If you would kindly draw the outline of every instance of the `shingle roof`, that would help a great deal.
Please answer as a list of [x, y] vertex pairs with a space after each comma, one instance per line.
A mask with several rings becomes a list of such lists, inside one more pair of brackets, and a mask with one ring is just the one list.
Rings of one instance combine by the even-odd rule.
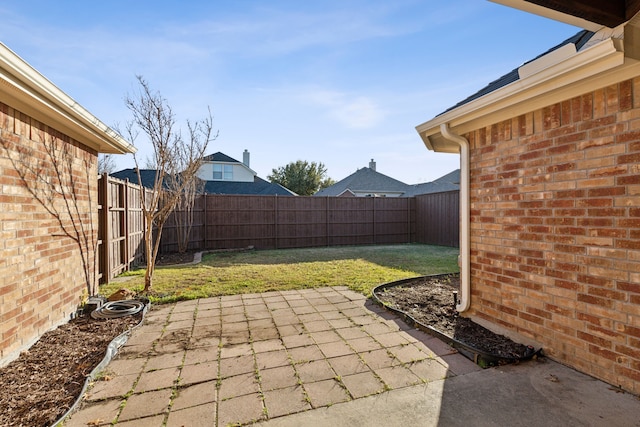
[[[505, 86], [518, 80], [519, 80], [518, 67], [497, 79], [478, 91], [439, 114], [439, 116], [464, 105], [479, 98]], [[527, 62], [525, 64], [532, 62], [541, 57], [557, 49], [570, 43], [576, 44], [576, 50], [580, 50], [594, 34], [593, 32], [585, 30], [578, 31], [578, 33]]]
[[221, 162], [236, 163], [240, 163], [238, 160], [234, 159], [229, 156], [225, 154], [220, 152], [216, 152], [216, 153], [211, 154], [204, 157], [203, 158], [204, 161], [213, 162], [211, 161]]
[[[258, 177], [254, 177], [254, 182], [213, 181], [206, 181], [205, 184], [204, 192], [208, 194], [228, 194], [259, 195], [283, 195], [290, 196], [296, 194], [280, 185], [266, 181]], [[155, 182], [156, 170], [150, 169], [141, 169], [140, 174], [143, 186], [149, 188], [153, 188]], [[138, 178], [135, 169], [125, 169], [109, 175], [122, 180], [128, 180], [133, 183], [138, 183]]]
[[318, 191], [314, 196], [337, 196], [347, 190], [354, 192], [382, 193], [389, 192], [401, 192], [403, 193], [409, 189], [409, 185], [380, 173], [368, 167], [364, 167], [331, 186]]
[[372, 194], [390, 192], [401, 192], [403, 197], [412, 197], [417, 195], [449, 191], [459, 190], [460, 176], [460, 169], [455, 170], [431, 182], [412, 185], [406, 184], [366, 167], [359, 170], [333, 185], [317, 192], [313, 196], [338, 196], [346, 191], [357, 192], [366, 192]]
[[405, 195], [406, 197], [410, 197], [425, 194], [437, 193], [451, 191], [455, 191], [460, 189], [460, 169], [457, 169], [431, 182], [423, 183], [412, 185]]
[[[133, 183], [138, 184], [138, 177], [135, 169], [124, 169], [110, 174], [112, 177], [123, 180], [127, 180]], [[156, 170], [152, 169], [140, 169], [140, 178], [142, 181], [142, 185], [147, 188], [153, 188], [155, 183]]]
[[460, 184], [461, 169], [457, 169], [433, 181], [433, 183], [447, 183]]
[[295, 196], [296, 194], [278, 184], [268, 182], [256, 176], [253, 182], [216, 181], [206, 181], [204, 192], [208, 194], [263, 195], [272, 195]]

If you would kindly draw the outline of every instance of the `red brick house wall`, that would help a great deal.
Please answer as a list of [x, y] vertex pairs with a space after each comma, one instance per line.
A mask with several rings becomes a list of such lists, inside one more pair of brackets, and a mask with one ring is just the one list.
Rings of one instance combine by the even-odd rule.
[[522, 337], [542, 345], [546, 354], [557, 360], [630, 391], [640, 394], [640, 78], [634, 78], [463, 135], [470, 141], [471, 263], [471, 314], [505, 331], [515, 331]]
[[[6, 362], [37, 339], [43, 332], [69, 319], [88, 292], [87, 280], [94, 287], [96, 277], [93, 247], [97, 238], [97, 152], [0, 102], [0, 361]], [[48, 210], [34, 195], [33, 190], [40, 196], [54, 195]], [[71, 170], [60, 183], [57, 177], [54, 156], [60, 161], [58, 165], [60, 171]], [[49, 189], [33, 176], [33, 169], [51, 185]], [[80, 241], [68, 236], [79, 228]], [[56, 154], [47, 151], [55, 140]], [[64, 191], [66, 200], [51, 189]], [[27, 179], [21, 178], [21, 170]]]

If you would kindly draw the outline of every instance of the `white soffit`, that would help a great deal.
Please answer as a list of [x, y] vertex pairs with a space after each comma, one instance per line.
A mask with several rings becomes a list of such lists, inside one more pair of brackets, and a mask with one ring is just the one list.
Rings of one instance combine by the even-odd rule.
[[540, 16], [588, 30], [594, 32], [596, 32], [601, 29], [603, 25], [557, 11], [522, 0], [489, 0], [495, 3], [500, 4]]

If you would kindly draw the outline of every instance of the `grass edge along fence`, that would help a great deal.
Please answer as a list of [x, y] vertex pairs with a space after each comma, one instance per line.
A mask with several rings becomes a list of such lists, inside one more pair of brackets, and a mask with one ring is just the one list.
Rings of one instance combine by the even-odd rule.
[[[362, 198], [230, 195], [204, 195], [196, 198], [189, 250], [233, 249], [251, 247], [266, 249], [418, 243], [457, 247], [459, 239], [459, 191], [422, 195], [410, 198]], [[139, 189], [137, 185], [104, 175], [99, 179], [99, 275], [101, 283], [108, 283], [113, 277], [143, 262], [143, 222]], [[163, 229], [161, 253], [171, 253], [177, 250], [176, 221], [171, 217]]]
[[[368, 297], [375, 286], [397, 280], [425, 275], [458, 272], [457, 257], [459, 252], [457, 248], [419, 244], [402, 244], [404, 245], [347, 246], [270, 250], [256, 250], [212, 253], [204, 256], [202, 263], [195, 265], [165, 266], [158, 267], [154, 279], [154, 288], [150, 298], [155, 303], [165, 303], [177, 301], [228, 295], [312, 288], [327, 286], [345, 286]], [[101, 294], [107, 296], [123, 287], [140, 292], [143, 287], [144, 269], [124, 273], [125, 282], [118, 281], [100, 287]]]

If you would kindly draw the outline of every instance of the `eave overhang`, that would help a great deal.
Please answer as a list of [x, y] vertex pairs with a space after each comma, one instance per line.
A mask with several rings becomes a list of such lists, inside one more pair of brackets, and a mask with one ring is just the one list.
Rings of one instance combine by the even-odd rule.
[[540, 69], [536, 69], [534, 64], [528, 64], [528, 69], [520, 68], [520, 79], [457, 108], [446, 112], [416, 127], [417, 131], [428, 149], [439, 152], [459, 153], [459, 146], [442, 137], [440, 130], [440, 124], [447, 124], [454, 133], [461, 135], [535, 110], [592, 91], [594, 87], [604, 87], [617, 82], [640, 75], [640, 67], [637, 60], [625, 57], [623, 40], [608, 38], [579, 52], [565, 50], [563, 58], [557, 58], [557, 53], [553, 53], [555, 62], [549, 64], [549, 58], [543, 57], [539, 58]]
[[577, 1], [555, 0], [492, 0], [490, 1], [548, 18], [595, 32], [603, 27], [614, 28], [630, 20], [640, 9], [640, 2], [633, 0], [589, 0]]
[[101, 153], [118, 154], [135, 153], [136, 149], [132, 144], [124, 139], [120, 135], [89, 112], [2, 43], [0, 43], [0, 100], [11, 107], [43, 123]]

